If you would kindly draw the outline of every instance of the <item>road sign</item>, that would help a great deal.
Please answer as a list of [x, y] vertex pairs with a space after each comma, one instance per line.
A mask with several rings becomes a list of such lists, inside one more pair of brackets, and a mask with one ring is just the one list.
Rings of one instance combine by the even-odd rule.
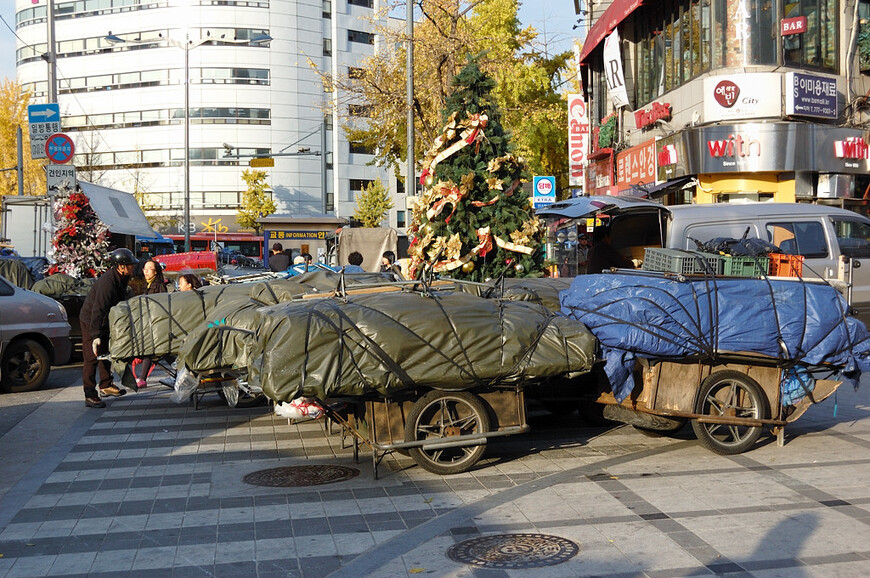
[[46, 172], [47, 190], [49, 195], [57, 194], [64, 185], [74, 188], [77, 183], [76, 176], [76, 168], [72, 165], [64, 165], [50, 164], [45, 167]]
[[274, 167], [274, 158], [254, 158], [249, 160], [249, 167]]
[[533, 179], [533, 206], [535, 209], [544, 207], [556, 201], [555, 182], [555, 177], [551, 176], [535, 176]]
[[36, 104], [28, 106], [28, 112], [29, 132], [31, 147], [31, 158], [38, 159], [46, 158], [45, 148], [45, 144], [49, 136], [61, 132], [59, 105], [55, 103], [50, 103], [46, 104]]
[[69, 162], [73, 156], [75, 148], [72, 140], [68, 135], [61, 133], [57, 133], [50, 136], [46, 142], [45, 147], [45, 152], [48, 159], [55, 164], [63, 164]]

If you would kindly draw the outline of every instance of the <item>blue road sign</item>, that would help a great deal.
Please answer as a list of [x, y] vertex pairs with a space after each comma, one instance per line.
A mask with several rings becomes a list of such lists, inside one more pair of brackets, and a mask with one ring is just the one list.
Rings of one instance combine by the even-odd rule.
[[59, 105], [55, 103], [49, 103], [45, 104], [34, 104], [28, 106], [28, 121], [30, 124], [56, 121], [60, 121]]
[[74, 153], [74, 145], [70, 137], [62, 133], [57, 133], [49, 137], [45, 145], [45, 150], [47, 158], [54, 164], [63, 164], [68, 162], [72, 157]]
[[555, 177], [551, 176], [535, 176], [533, 179], [533, 208], [537, 209], [542, 208], [556, 201]]

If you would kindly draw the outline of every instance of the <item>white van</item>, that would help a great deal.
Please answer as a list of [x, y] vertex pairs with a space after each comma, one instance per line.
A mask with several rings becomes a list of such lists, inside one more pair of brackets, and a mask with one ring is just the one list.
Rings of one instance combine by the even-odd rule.
[[715, 204], [667, 206], [641, 199], [601, 196], [576, 198], [556, 203], [538, 211], [538, 217], [577, 219], [599, 216], [611, 226], [612, 245], [626, 256], [642, 260], [645, 247], [664, 247], [697, 250], [693, 239], [704, 242], [720, 237], [742, 238], [748, 229], [748, 236], [766, 240], [780, 247], [782, 253], [804, 256], [803, 277], [809, 279], [842, 280], [851, 281], [848, 297], [859, 319], [870, 326], [870, 220], [852, 211], [821, 205], [790, 203]]

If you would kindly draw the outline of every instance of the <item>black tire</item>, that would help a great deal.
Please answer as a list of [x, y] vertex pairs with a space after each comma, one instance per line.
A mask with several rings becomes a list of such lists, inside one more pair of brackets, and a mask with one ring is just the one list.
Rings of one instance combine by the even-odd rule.
[[[488, 412], [482, 400], [477, 396], [467, 392], [451, 392], [434, 390], [427, 393], [413, 404], [406, 421], [405, 434], [405, 441], [432, 440], [476, 433], [485, 433], [489, 431], [490, 423]], [[454, 474], [467, 471], [483, 456], [486, 447], [485, 442], [479, 445], [425, 450], [419, 447], [409, 449], [408, 453], [417, 464], [428, 471], [441, 475]]]
[[[769, 406], [767, 398], [760, 385], [753, 379], [741, 372], [729, 370], [712, 373], [701, 384], [695, 404], [695, 412], [702, 415], [743, 417], [757, 419], [765, 419], [769, 417]], [[760, 426], [739, 426], [705, 423], [692, 418], [692, 427], [700, 443], [715, 453], [723, 455], [732, 455], [745, 452], [755, 444], [764, 429]]]
[[2, 364], [2, 390], [15, 393], [39, 390], [45, 383], [48, 378], [50, 370], [50, 359], [47, 351], [40, 343], [29, 339], [23, 339], [11, 343], [3, 353]]

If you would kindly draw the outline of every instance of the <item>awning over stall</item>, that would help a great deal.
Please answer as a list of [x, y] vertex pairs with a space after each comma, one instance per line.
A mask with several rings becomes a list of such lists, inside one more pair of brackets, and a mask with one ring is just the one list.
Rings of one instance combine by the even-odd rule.
[[98, 218], [108, 227], [110, 232], [117, 234], [133, 235], [152, 238], [159, 236], [151, 227], [133, 195], [125, 192], [82, 181], [79, 181], [79, 185], [89, 201]]
[[637, 207], [662, 207], [662, 204], [638, 198], [623, 196], [607, 196], [598, 196], [578, 197], [554, 203], [536, 211], [537, 217], [562, 217], [571, 219], [584, 217], [614, 207], [622, 210]]
[[643, 0], [614, 0], [604, 13], [594, 24], [587, 35], [579, 59], [581, 63], [585, 62], [593, 50], [626, 18], [642, 4]]

